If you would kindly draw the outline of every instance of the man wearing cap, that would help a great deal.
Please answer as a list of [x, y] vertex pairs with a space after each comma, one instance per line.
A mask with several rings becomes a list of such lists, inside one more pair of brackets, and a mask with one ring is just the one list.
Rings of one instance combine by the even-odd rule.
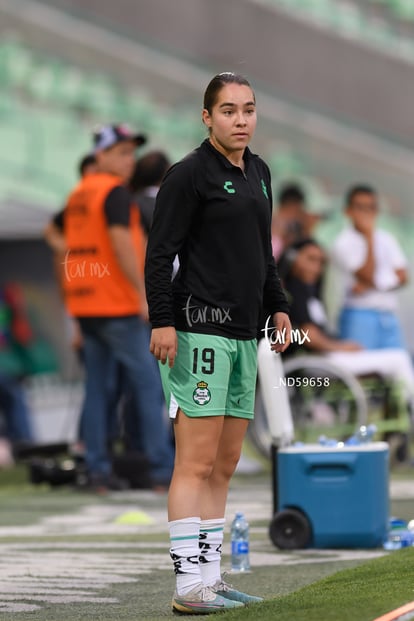
[[147, 140], [144, 135], [132, 133], [126, 126], [109, 125], [102, 128], [94, 134], [94, 152], [99, 172], [84, 177], [69, 196], [64, 215], [64, 231], [67, 248], [63, 266], [65, 297], [70, 314], [78, 319], [82, 331], [86, 372], [85, 400], [83, 410], [82, 433], [86, 448], [85, 458], [90, 487], [97, 489], [118, 487], [112, 474], [107, 445], [108, 435], [106, 380], [108, 371], [115, 358], [125, 372], [135, 409], [139, 414], [136, 423], [144, 451], [150, 462], [154, 486], [168, 484], [172, 469], [173, 455], [166, 424], [163, 419], [163, 398], [158, 369], [149, 352], [149, 332], [143, 274], [145, 243], [139, 220], [139, 210], [133, 207], [130, 193], [125, 186], [134, 171], [136, 148]]

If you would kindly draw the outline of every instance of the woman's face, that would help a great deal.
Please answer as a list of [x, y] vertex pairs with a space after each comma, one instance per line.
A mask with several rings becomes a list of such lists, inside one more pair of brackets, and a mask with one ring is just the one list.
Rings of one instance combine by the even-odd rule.
[[254, 133], [257, 121], [254, 94], [249, 86], [231, 83], [223, 86], [217, 95], [217, 99], [210, 113], [204, 108], [202, 115], [203, 121], [210, 131], [210, 139], [213, 145], [220, 151], [226, 154], [238, 151], [243, 151], [248, 144]]
[[319, 246], [312, 245], [308, 245], [298, 250], [292, 266], [292, 272], [295, 277], [307, 284], [315, 284], [321, 276], [323, 272], [325, 260], [325, 256], [322, 250]]

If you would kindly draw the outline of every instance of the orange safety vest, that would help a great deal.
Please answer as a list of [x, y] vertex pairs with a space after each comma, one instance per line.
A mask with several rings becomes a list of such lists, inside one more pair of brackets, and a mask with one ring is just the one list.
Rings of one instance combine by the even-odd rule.
[[[86, 176], [79, 182], [69, 197], [64, 214], [64, 232], [68, 250], [63, 265], [63, 275], [65, 299], [69, 313], [75, 317], [106, 317], [138, 314], [140, 310], [139, 296], [135, 288], [125, 276], [119, 265], [110, 240], [104, 209], [105, 200], [112, 189], [122, 184], [122, 180], [117, 176], [101, 173]], [[130, 219], [130, 228], [140, 272], [143, 276], [145, 247], [143, 234], [140, 224], [139, 209], [132, 205]]]

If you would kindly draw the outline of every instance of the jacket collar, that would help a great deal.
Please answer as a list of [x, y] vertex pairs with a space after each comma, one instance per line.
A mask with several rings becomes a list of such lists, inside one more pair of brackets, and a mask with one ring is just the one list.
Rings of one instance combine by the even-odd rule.
[[[230, 169], [233, 168], [239, 168], [231, 163], [229, 159], [226, 157], [213, 146], [208, 138], [206, 138], [201, 145], [202, 148], [209, 151], [215, 155], [222, 163], [225, 167]], [[253, 157], [258, 157], [252, 153], [248, 147], [246, 147], [243, 154], [243, 158], [247, 169], [250, 161]]]

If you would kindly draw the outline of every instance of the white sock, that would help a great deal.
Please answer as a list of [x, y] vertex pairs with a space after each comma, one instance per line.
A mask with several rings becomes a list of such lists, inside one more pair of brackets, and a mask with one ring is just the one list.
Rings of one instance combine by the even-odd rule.
[[202, 580], [199, 563], [199, 542], [200, 524], [201, 520], [198, 516], [181, 519], [168, 522], [171, 543], [170, 554], [174, 564], [174, 569], [176, 576], [176, 586], [177, 594], [181, 596], [185, 595], [198, 585], [202, 585]]
[[200, 553], [199, 561], [201, 574], [204, 585], [211, 586], [221, 579], [221, 560], [222, 544], [223, 540], [225, 519], [223, 518], [218, 519], [202, 520], [200, 527], [200, 537], [199, 541]]

